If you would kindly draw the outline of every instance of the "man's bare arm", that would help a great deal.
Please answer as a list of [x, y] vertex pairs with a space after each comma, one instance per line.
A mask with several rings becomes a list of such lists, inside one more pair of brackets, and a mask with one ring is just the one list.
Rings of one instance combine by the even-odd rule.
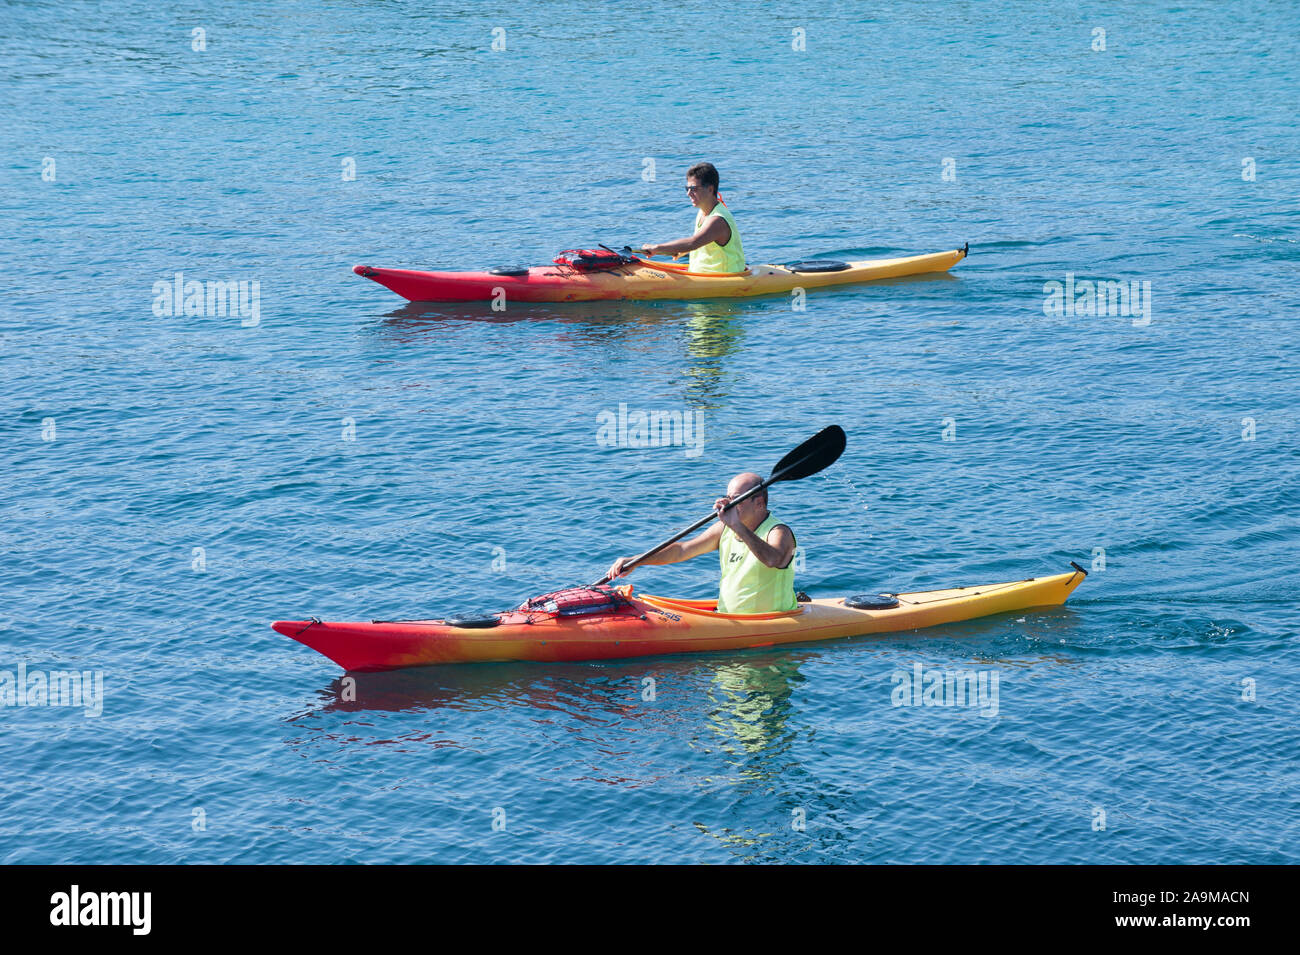
[[[686, 541], [675, 542], [641, 563], [648, 565], [663, 565], [677, 563], [718, 549], [723, 526], [716, 522], [696, 537]], [[620, 557], [610, 566], [609, 575], [612, 579], [631, 571], [622, 569], [624, 564], [631, 561], [632, 557]]]
[[647, 253], [677, 256], [688, 253], [712, 242], [724, 246], [730, 241], [731, 235], [730, 226], [722, 215], [708, 217], [699, 230], [692, 236], [661, 244], [647, 244], [643, 247]]

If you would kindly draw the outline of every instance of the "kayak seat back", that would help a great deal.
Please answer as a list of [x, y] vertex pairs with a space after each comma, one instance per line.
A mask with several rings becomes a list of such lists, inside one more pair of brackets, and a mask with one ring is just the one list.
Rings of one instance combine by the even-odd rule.
[[697, 600], [661, 597], [652, 595], [642, 594], [640, 599], [652, 605], [667, 609], [675, 609], [719, 619], [754, 620], [764, 620], [795, 616], [804, 612], [804, 608], [800, 606], [793, 610], [756, 614], [738, 614], [720, 613], [716, 612], [717, 600]]

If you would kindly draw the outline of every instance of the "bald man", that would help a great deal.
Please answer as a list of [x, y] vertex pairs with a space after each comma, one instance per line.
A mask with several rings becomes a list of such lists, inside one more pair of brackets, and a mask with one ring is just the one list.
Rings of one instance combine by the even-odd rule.
[[[677, 563], [715, 550], [720, 552], [721, 575], [717, 613], [756, 614], [796, 610], [797, 606], [793, 580], [796, 539], [788, 526], [779, 522], [769, 511], [766, 489], [727, 510], [722, 509], [732, 500], [763, 481], [760, 475], [748, 471], [734, 477], [728, 485], [727, 494], [714, 502], [718, 520], [702, 533], [689, 541], [673, 543], [643, 563], [658, 565]], [[630, 572], [633, 568], [623, 569], [632, 557], [619, 557], [609, 569], [610, 580]]]

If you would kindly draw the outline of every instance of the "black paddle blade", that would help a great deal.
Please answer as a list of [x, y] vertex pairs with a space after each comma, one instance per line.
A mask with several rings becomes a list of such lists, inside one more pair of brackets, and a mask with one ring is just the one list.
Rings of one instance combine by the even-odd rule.
[[846, 434], [840, 426], [832, 424], [798, 446], [778, 462], [771, 474], [768, 483], [801, 479], [820, 472], [837, 461], [846, 448]]

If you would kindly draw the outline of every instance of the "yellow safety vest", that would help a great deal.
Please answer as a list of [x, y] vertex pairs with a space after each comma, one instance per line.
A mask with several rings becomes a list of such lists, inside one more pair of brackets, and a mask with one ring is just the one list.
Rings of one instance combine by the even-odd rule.
[[[771, 568], [762, 563], [730, 528], [724, 528], [719, 543], [721, 574], [717, 611], [721, 613], [752, 614], [791, 611], [798, 608], [794, 587], [794, 562], [793, 557], [785, 568]], [[782, 522], [770, 514], [754, 532], [755, 536], [765, 541], [770, 530]]]
[[689, 270], [696, 272], [729, 273], [741, 272], [745, 271], [745, 258], [738, 228], [732, 215], [720, 199], [713, 209], [706, 217], [702, 210], [697, 212], [695, 228], [696, 233], [702, 228], [707, 218], [720, 215], [729, 225], [731, 234], [730, 239], [724, 247], [711, 242], [689, 253]]

